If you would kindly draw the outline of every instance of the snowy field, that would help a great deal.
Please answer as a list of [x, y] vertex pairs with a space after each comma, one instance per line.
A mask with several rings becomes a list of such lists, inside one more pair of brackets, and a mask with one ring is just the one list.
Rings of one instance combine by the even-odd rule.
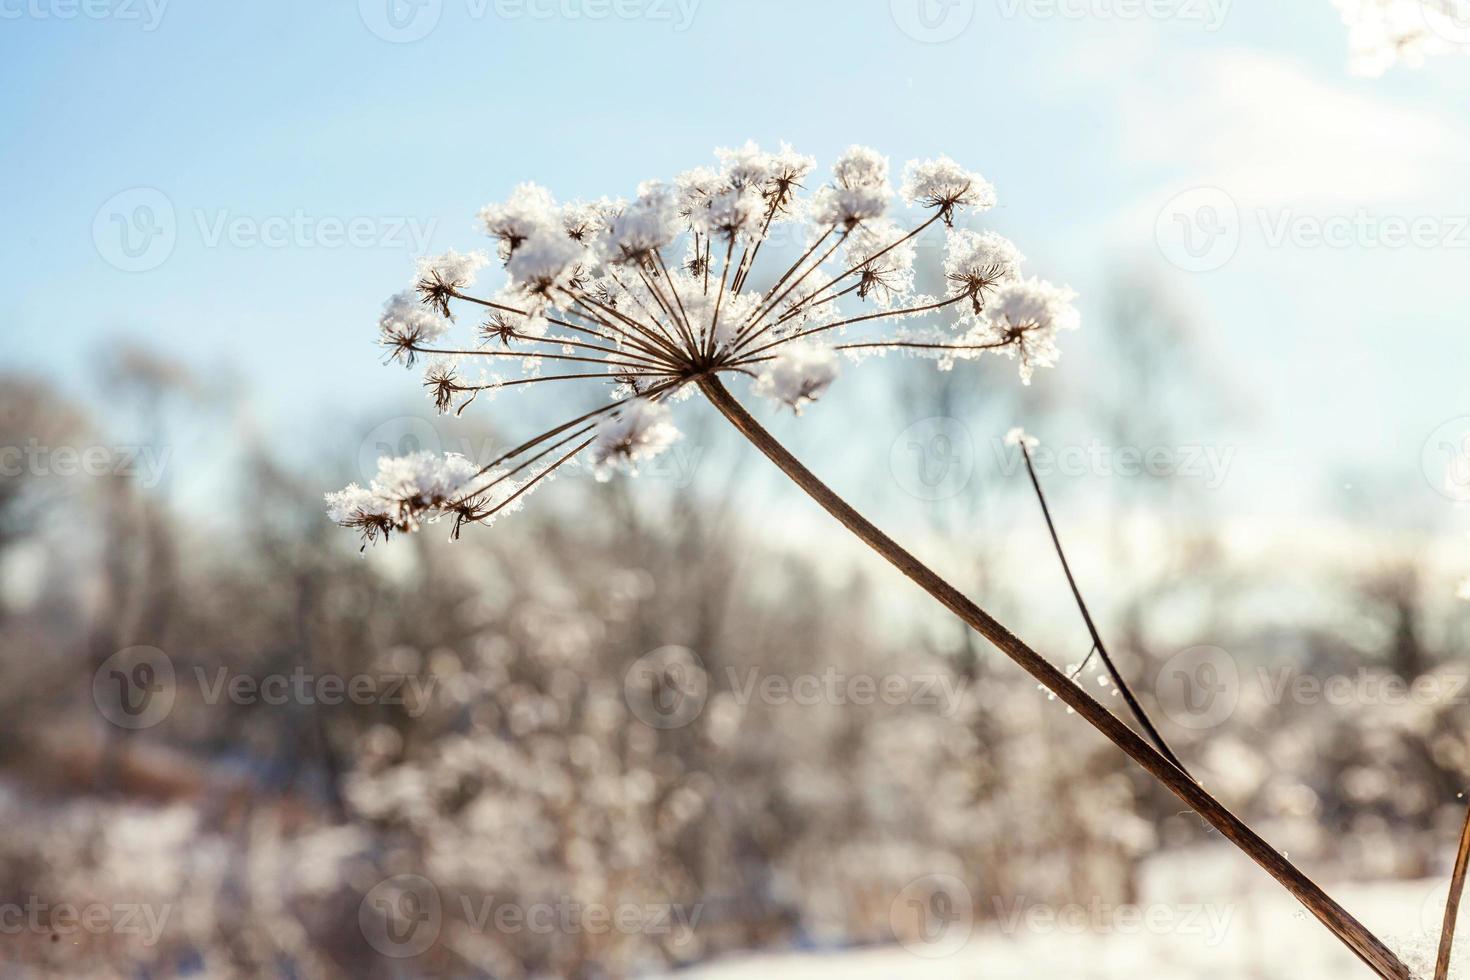
[[[1372, 975], [1315, 920], [1268, 880], [1227, 856], [1229, 882], [1242, 887], [1205, 893], [1187, 879], [1154, 876], [1137, 906], [1111, 907], [1086, 901], [1070, 907], [1020, 907], [1012, 900], [977, 902], [977, 911], [1000, 918], [976, 927], [966, 940], [863, 949], [729, 958], [675, 974], [678, 980], [1025, 980], [1056, 977], [1077, 980], [1334, 980]], [[1447, 888], [1443, 879], [1329, 887], [1328, 891], [1426, 977], [1432, 976], [1432, 957]], [[1461, 918], [1457, 961], [1470, 956], [1470, 935]], [[1204, 870], [1193, 880], [1220, 879], [1218, 868]], [[1468, 975], [1458, 962], [1454, 977]]]

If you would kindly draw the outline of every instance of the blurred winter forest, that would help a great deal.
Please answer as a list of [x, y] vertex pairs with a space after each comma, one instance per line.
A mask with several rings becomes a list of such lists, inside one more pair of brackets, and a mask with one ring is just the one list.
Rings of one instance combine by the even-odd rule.
[[[533, 401], [506, 399], [445, 421], [386, 368], [380, 416], [292, 419], [289, 440], [250, 422], [249, 396], [208, 369], [123, 340], [98, 355], [86, 402], [37, 374], [0, 380], [0, 446], [12, 447], [0, 486], [0, 904], [41, 907], [39, 928], [5, 928], [0, 963], [4, 976], [609, 977], [657, 974], [740, 953], [905, 944], [917, 975], [930, 925], [904, 909], [935, 909], [935, 882], [962, 881], [976, 930], [1023, 940], [1001, 920], [1012, 899], [1039, 906], [1148, 901], [1163, 870], [1192, 883], [1194, 901], [1229, 903], [1231, 887], [1195, 869], [1222, 864], [1251, 884], [1264, 877], [1113, 748], [960, 624], [918, 601], [910, 584], [850, 546], [707, 411], [675, 455], [677, 466], [605, 485], [563, 477], [523, 512], [451, 543], [446, 526], [369, 549], [324, 518], [321, 493], [356, 478], [380, 443], [438, 440], [443, 448], [498, 446], [524, 432]], [[1329, 886], [1443, 879], [1462, 818], [1470, 729], [1461, 685], [1469, 619], [1422, 543], [1436, 528], [1404, 502], [1420, 473], [1323, 475], [1358, 488], [1322, 525], [1353, 532], [1284, 534], [1222, 517], [1197, 476], [1042, 473], [1062, 532], [1109, 645], [1178, 751], [1220, 797]], [[1110, 447], [1196, 447], [1206, 418], [1250, 418], [1175, 304], [1144, 277], [1122, 277], [1109, 318], [1089, 325], [1087, 390], [1016, 386], [1007, 362], [946, 374], [900, 359], [811, 410], [791, 445], [817, 470], [1060, 665], [1081, 663], [1088, 647], [1025, 476], [998, 447], [1007, 428], [1084, 433]], [[1200, 714], [1195, 691], [1160, 673], [1183, 650], [1224, 650], [1239, 672], [1227, 711]], [[1427, 698], [1282, 696], [1257, 673], [1422, 681]], [[1274, 923], [1238, 918], [1230, 928], [1266, 951]], [[63, 905], [114, 917], [94, 930], [55, 918]], [[368, 684], [364, 697], [333, 697], [324, 679]], [[296, 677], [309, 685], [270, 697], [264, 679]], [[1208, 936], [1175, 939], [1209, 963]], [[1077, 678], [1107, 697], [1093, 662]], [[900, 696], [863, 696], [865, 679]]]

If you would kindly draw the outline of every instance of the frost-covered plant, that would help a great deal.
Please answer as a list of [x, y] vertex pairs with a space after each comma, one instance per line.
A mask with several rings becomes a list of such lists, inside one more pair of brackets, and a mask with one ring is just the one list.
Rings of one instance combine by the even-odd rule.
[[1372, 77], [1381, 76], [1390, 68], [1399, 63], [1415, 68], [1421, 67], [1430, 55], [1454, 52], [1470, 53], [1470, 4], [1463, 0], [1333, 0], [1349, 29], [1351, 67], [1356, 74]]
[[[1408, 976], [1397, 957], [1289, 861], [1229, 811], [1169, 756], [1141, 737], [1069, 677], [863, 517], [773, 438], [724, 387], [721, 375], [752, 377], [756, 393], [799, 412], [821, 397], [838, 376], [837, 361], [893, 352], [934, 359], [942, 370], [990, 352], [1016, 358], [1023, 382], [1059, 357], [1058, 333], [1079, 326], [1072, 291], [1021, 273], [1020, 251], [998, 234], [955, 228], [957, 217], [991, 208], [995, 191], [983, 177], [945, 157], [908, 164], [902, 180], [902, 200], [917, 211], [905, 232], [898, 219], [887, 158], [871, 148], [850, 147], [814, 191], [816, 162], [784, 146], [772, 154], [748, 144], [718, 153], [719, 165], [640, 185], [631, 201], [560, 204], [543, 188], [522, 184], [507, 202], [482, 210], [483, 227], [497, 242], [507, 284], [489, 298], [469, 292], [484, 257], [450, 254], [420, 265], [417, 308], [403, 292], [391, 298], [378, 326], [389, 357], [407, 364], [429, 358], [424, 384], [440, 411], [461, 412], [482, 393], [535, 384], [602, 382], [611, 398], [477, 468], [458, 457], [384, 460], [372, 483], [327, 495], [332, 518], [371, 540], [447, 517], [455, 526], [488, 522], [586, 451], [599, 479], [655, 455], [678, 437], [667, 405], [699, 391], [742, 434], [847, 529], [998, 648], [1122, 749], [1290, 890], [1362, 960], [1385, 977]], [[946, 228], [945, 290], [937, 297], [915, 294], [913, 241], [936, 223]], [[778, 273], [753, 281], [757, 260], [778, 226], [799, 244], [797, 257]], [[477, 344], [444, 344], [453, 314], [469, 305], [488, 312]], [[492, 373], [485, 364], [518, 368], [517, 377]]]
[[[1057, 333], [1078, 325], [1072, 291], [1021, 275], [1022, 253], [998, 234], [955, 228], [956, 217], [989, 209], [997, 199], [989, 181], [946, 157], [910, 163], [903, 173], [901, 199], [918, 212], [901, 226], [886, 156], [855, 146], [837, 158], [829, 180], [816, 187], [815, 161], [784, 146], [774, 153], [751, 144], [717, 153], [719, 163], [641, 185], [631, 200], [560, 204], [544, 189], [528, 183], [479, 213], [484, 230], [496, 241], [508, 283], [492, 297], [469, 292], [488, 255], [453, 253], [420, 262], [415, 288], [391, 296], [379, 321], [380, 339], [390, 358], [409, 366], [425, 359], [424, 385], [440, 411], [460, 412], [479, 395], [506, 388], [567, 381], [604, 382], [614, 398], [475, 470], [461, 458], [386, 460], [376, 481], [329, 495], [330, 516], [371, 540], [449, 516], [456, 524], [488, 523], [551, 473], [587, 453], [600, 479], [660, 452], [678, 436], [665, 405], [690, 394], [700, 381], [737, 373], [755, 378], [755, 391], [798, 412], [823, 394], [838, 376], [838, 360], [894, 352], [935, 359], [942, 369], [991, 351], [1017, 358], [1023, 380], [1058, 358]], [[915, 293], [915, 239], [936, 222], [946, 227], [945, 292], [937, 297]], [[801, 252], [760, 291], [751, 276], [777, 225]], [[488, 311], [476, 344], [445, 344], [457, 307]]]

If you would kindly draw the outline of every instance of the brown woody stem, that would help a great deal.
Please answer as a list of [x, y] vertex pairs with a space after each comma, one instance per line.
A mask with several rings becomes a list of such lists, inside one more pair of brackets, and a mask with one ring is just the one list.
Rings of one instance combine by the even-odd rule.
[[1012, 633], [872, 524], [814, 475], [759, 424], [713, 375], [700, 376], [698, 384], [711, 403], [748, 439], [805, 492], [861, 540], [1003, 652], [1149, 772], [1218, 831], [1276, 879], [1379, 976], [1393, 980], [1410, 980], [1409, 971], [1397, 956], [1305, 874], [1156, 749]]
[[1444, 915], [1436, 963], [1435, 980], [1447, 980], [1451, 963], [1453, 942], [1458, 912], [1470, 859], [1470, 811], [1467, 811], [1466, 819], [1460, 838]]

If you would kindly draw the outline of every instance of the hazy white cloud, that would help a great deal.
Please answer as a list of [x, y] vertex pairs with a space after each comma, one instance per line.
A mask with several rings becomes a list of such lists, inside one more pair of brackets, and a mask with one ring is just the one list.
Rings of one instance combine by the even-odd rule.
[[1219, 185], [1244, 205], [1256, 207], [1341, 207], [1386, 204], [1420, 199], [1462, 185], [1458, 175], [1470, 149], [1470, 137], [1449, 118], [1436, 110], [1395, 99], [1342, 78], [1320, 79], [1285, 59], [1261, 52], [1234, 50], [1211, 54], [1179, 53], [1156, 59], [1153, 73], [1137, 80], [1122, 119], [1120, 155], [1140, 163], [1162, 159], [1171, 161], [1171, 173], [1159, 176], [1174, 186]]

